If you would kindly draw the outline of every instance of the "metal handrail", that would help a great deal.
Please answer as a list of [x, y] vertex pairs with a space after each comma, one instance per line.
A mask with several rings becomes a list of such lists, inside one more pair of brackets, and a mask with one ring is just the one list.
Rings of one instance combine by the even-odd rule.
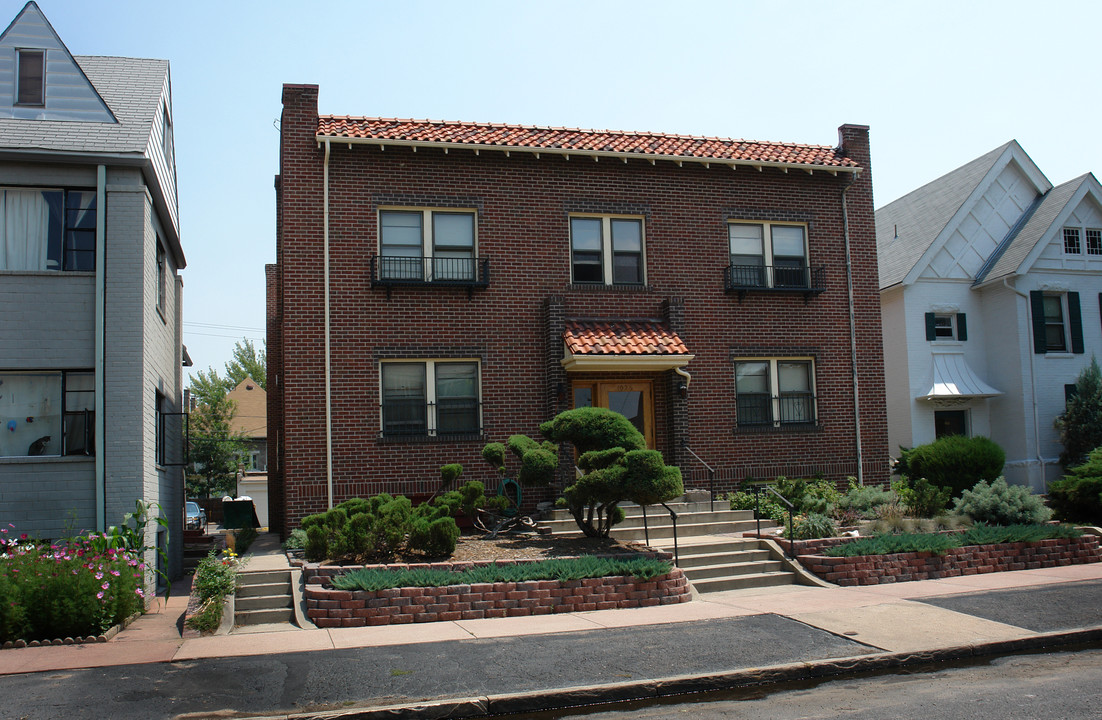
[[[666, 503], [662, 502], [661, 504], [670, 514], [673, 531], [675, 565], [679, 564], [679, 552], [677, 532], [677, 522], [678, 516], [676, 512], [669, 507]], [[646, 505], [640, 505], [643, 515], [645, 540], [645, 544], [649, 547], [649, 534], [648, 521], [646, 511]]]
[[760, 495], [763, 490], [769, 491], [788, 507], [788, 529], [789, 555], [790, 559], [795, 560], [796, 556], [794, 541], [793, 520], [794, 505], [778, 492], [774, 487], [767, 485], [754, 485], [755, 499], [755, 515], [757, 534], [760, 538], [761, 533], [760, 528]]
[[709, 474], [710, 507], [710, 511], [714, 512], [715, 489], [714, 485], [715, 481], [715, 469], [701, 458], [687, 445], [687, 441], [681, 440], [681, 448], [688, 452], [694, 458], [702, 464], [708, 470]]

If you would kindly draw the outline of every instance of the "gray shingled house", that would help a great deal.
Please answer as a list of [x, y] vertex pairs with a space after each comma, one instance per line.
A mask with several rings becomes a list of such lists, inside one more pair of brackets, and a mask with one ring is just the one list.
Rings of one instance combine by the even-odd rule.
[[889, 439], [892, 452], [952, 434], [989, 436], [1006, 450], [1006, 481], [1029, 486], [1039, 493], [1063, 473], [1058, 461], [1062, 447], [1054, 424], [1080, 371], [1102, 352], [1102, 189], [1090, 172], [1054, 187], [1016, 141], [1009, 142], [875, 211], [882, 309]]
[[186, 359], [181, 333], [182, 284], [178, 272], [185, 264], [179, 234], [169, 63], [165, 60], [73, 56], [34, 2], [28, 2], [0, 37], [0, 522], [37, 537], [52, 538], [118, 524], [138, 500], [161, 503], [169, 530], [148, 529], [147, 545], [169, 543], [169, 575], [179, 572], [182, 543], [183, 466], [182, 366]]

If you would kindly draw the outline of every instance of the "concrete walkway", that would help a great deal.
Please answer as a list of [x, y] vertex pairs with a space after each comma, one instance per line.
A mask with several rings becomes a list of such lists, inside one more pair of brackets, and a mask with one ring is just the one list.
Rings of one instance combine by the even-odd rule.
[[[455, 644], [443, 653], [479, 663], [479, 655], [501, 647], [485, 640], [528, 637], [534, 642], [553, 643], [556, 636], [595, 646], [605, 639], [631, 644], [630, 635], [655, 625], [651, 648], [637, 659], [632, 678], [653, 678], [671, 676], [681, 667], [696, 667], [697, 678], [787, 662], [809, 677], [824, 671], [815, 664], [826, 662], [857, 667], [872, 661], [899, 665], [908, 653], [919, 659], [958, 657], [985, 647], [1024, 648], [1077, 641], [1099, 642], [1102, 633], [1102, 563], [855, 588], [793, 586], [712, 593], [680, 605], [567, 614], [361, 628], [297, 630], [287, 626], [267, 626], [273, 632], [242, 632], [184, 640], [180, 633], [188, 586], [178, 582], [171, 599], [130, 625], [109, 643], [0, 650], [0, 675], [157, 663], [184, 663], [180, 668], [209, 659], [318, 653], [319, 662], [331, 652], [341, 657], [354, 648], [392, 648], [387, 653], [395, 655]], [[594, 685], [581, 686], [573, 675], [556, 681], [554, 672], [542, 677], [537, 673], [518, 690], [539, 708], [553, 705], [547, 694], [586, 691], [591, 698], [633, 697], [624, 684], [607, 678]], [[365, 684], [351, 702], [358, 706], [377, 705], [406, 695], [423, 707], [425, 699], [472, 693], [471, 680], [458, 681], [452, 690], [438, 678], [430, 687], [404, 689], [402, 694]], [[789, 656], [770, 655], [769, 639], [733, 650], [730, 641], [713, 643], [709, 636], [732, 623], [750, 628], [757, 624], [781, 640], [815, 635], [816, 646], [793, 642]], [[263, 540], [247, 569], [286, 566], [286, 560]], [[665, 654], [675, 650], [686, 658], [681, 666], [667, 662]], [[716, 657], [695, 663], [710, 651]], [[1041, 591], [1053, 594], [1039, 601]]]

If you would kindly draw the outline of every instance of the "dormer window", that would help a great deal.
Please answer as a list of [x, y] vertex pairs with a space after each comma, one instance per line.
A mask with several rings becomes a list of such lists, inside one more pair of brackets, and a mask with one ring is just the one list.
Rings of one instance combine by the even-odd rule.
[[23, 105], [41, 106], [45, 104], [45, 50], [18, 50], [17, 54], [18, 74], [18, 82], [16, 92], [16, 104]]

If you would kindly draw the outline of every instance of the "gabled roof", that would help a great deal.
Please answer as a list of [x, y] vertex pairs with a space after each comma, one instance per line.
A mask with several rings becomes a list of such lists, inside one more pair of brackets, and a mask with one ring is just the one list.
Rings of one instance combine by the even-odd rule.
[[[85, 74], [36, 3], [32, 1], [27, 3], [0, 37], [0, 116], [28, 120], [46, 120], [114, 123], [116, 119], [101, 96]], [[18, 50], [42, 50], [45, 54], [46, 76], [44, 105], [19, 105], [15, 103]]]
[[324, 115], [319, 117], [317, 136], [319, 140], [330, 139], [385, 145], [434, 146], [479, 149], [520, 150], [535, 153], [625, 158], [688, 160], [721, 164], [775, 167], [797, 166], [834, 172], [859, 170], [858, 164], [835, 148], [825, 146], [766, 142], [642, 132], [606, 131], [500, 124]]
[[1092, 182], [1095, 188], [1099, 186], [1091, 173], [1087, 173], [1053, 188], [1046, 193], [1025, 222], [1002, 243], [988, 264], [977, 274], [976, 283], [991, 281], [1023, 271], [1023, 266], [1036, 255], [1035, 251], [1045, 238], [1049, 237], [1054, 226], [1058, 226], [1069, 205], [1077, 204]]
[[265, 438], [267, 434], [267, 415], [266, 392], [252, 377], [247, 377], [227, 394], [227, 398], [235, 401], [235, 413], [230, 422], [231, 429], [251, 438]]
[[145, 155], [154, 122], [161, 110], [163, 93], [170, 65], [167, 60], [90, 56], [74, 56], [75, 60], [118, 119], [116, 123], [0, 118], [0, 150], [31, 150], [82, 153], [133, 154], [137, 159]]
[[1014, 147], [1021, 147], [1013, 140], [913, 191], [876, 211], [876, 230], [880, 289], [901, 283], [926, 253], [1000, 160]]

